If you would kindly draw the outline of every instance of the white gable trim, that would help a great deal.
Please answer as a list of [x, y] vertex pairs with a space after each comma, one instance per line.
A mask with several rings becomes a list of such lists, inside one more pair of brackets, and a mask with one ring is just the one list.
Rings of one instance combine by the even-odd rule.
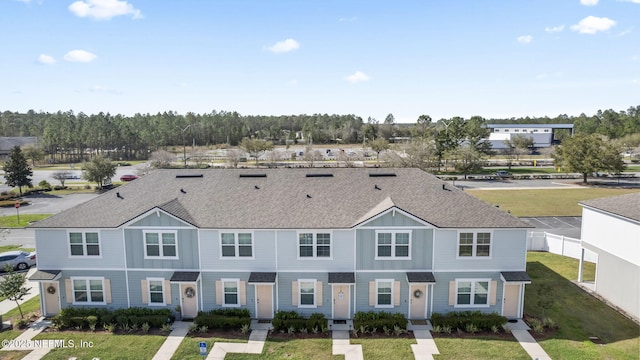
[[[423, 220], [423, 219], [417, 217], [412, 214], [401, 209], [396, 206], [392, 206], [392, 207], [359, 223], [353, 226], [354, 229], [358, 229], [363, 227], [367, 224], [389, 213], [395, 216], [395, 213], [398, 212], [402, 215], [407, 217], [423, 225], [428, 228], [437, 228], [436, 226]], [[390, 227], [397, 228], [392, 226]]]
[[119, 227], [126, 228], [142, 228], [146, 229], [157, 228], [168, 228], [165, 226], [158, 227], [140, 226], [136, 226], [132, 224], [143, 219], [151, 215], [155, 215], [159, 216], [161, 213], [175, 220], [186, 225], [181, 226], [175, 227], [176, 226], [171, 226], [172, 229], [193, 229], [197, 227], [177, 217], [163, 210], [156, 206], [153, 208], [124, 223]]

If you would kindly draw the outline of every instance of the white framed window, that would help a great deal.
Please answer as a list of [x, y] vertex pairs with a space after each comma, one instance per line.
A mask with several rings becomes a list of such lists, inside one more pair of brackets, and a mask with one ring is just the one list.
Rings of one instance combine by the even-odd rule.
[[403, 260], [411, 260], [411, 231], [376, 231], [376, 254], [375, 258], [378, 260], [390, 259]]
[[148, 304], [150, 305], [165, 306], [165, 291], [164, 287], [165, 283], [165, 278], [147, 278], [148, 290]]
[[171, 258], [176, 259], [178, 258], [177, 239], [177, 231], [143, 231], [144, 243], [145, 258]]
[[394, 305], [393, 301], [394, 297], [394, 280], [390, 279], [376, 279], [376, 299], [375, 308], [392, 308]]
[[239, 293], [240, 285], [240, 281], [237, 279], [222, 279], [222, 286], [223, 294], [222, 298], [223, 302], [222, 305], [228, 307], [235, 307], [240, 306], [240, 291]]
[[302, 259], [303, 258], [331, 259], [331, 233], [325, 232], [302, 232], [298, 234], [299, 243], [298, 241], [298, 258]]
[[105, 293], [104, 278], [100, 277], [94, 277], [78, 278], [72, 277], [71, 279], [73, 299], [72, 304], [83, 304], [102, 305], [106, 304]]
[[298, 307], [305, 308], [303, 307], [313, 308], [317, 307], [316, 300], [316, 280], [306, 280], [298, 280], [298, 297], [299, 295], [298, 303]]
[[490, 231], [468, 232], [462, 231], [458, 233], [458, 247], [457, 258], [491, 258], [491, 239], [492, 235]]
[[489, 279], [456, 279], [456, 287], [455, 306], [466, 307], [489, 307], [489, 292], [491, 280]]
[[247, 258], [253, 258], [253, 248], [252, 233], [221, 233], [220, 236], [221, 258], [236, 258], [240, 257]]
[[73, 257], [101, 257], [100, 245], [100, 241], [98, 232], [68, 232], [69, 244], [69, 255]]

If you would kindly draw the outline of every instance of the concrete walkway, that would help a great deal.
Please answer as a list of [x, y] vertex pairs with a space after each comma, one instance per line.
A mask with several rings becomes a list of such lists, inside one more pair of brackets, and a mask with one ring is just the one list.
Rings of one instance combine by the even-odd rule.
[[158, 351], [152, 359], [153, 360], [170, 360], [173, 355], [185, 337], [188, 333], [189, 326], [191, 323], [180, 321], [175, 321], [173, 324], [173, 329], [167, 338]]
[[36, 347], [29, 341], [45, 329], [50, 326], [51, 322], [41, 317], [19, 336], [14, 340], [15, 344], [23, 345], [25, 346], [4, 346], [0, 351], [6, 351], [15, 350], [24, 351], [33, 350], [22, 359], [25, 360], [38, 360], [45, 356], [54, 346], [50, 347], [46, 346]]
[[551, 360], [551, 358], [537, 342], [531, 335], [529, 332], [530, 329], [520, 318], [517, 323], [507, 323], [504, 327], [510, 330], [512, 334], [531, 358], [537, 360]]
[[414, 337], [416, 338], [417, 344], [411, 344], [412, 351], [416, 360], [433, 360], [433, 354], [440, 354], [435, 342], [431, 334], [432, 327], [430, 322], [427, 321], [427, 325], [414, 325], [410, 323], [407, 325], [408, 330], [413, 331]]
[[206, 359], [209, 360], [223, 360], [227, 353], [238, 353], [261, 354], [263, 350], [265, 341], [268, 334], [268, 330], [261, 329], [257, 330], [252, 330], [250, 336], [248, 343], [236, 343], [216, 342]]
[[333, 344], [332, 347], [332, 355], [344, 355], [346, 360], [363, 360], [362, 345], [354, 345], [350, 344], [349, 335], [349, 331], [345, 330], [333, 330], [332, 333]]

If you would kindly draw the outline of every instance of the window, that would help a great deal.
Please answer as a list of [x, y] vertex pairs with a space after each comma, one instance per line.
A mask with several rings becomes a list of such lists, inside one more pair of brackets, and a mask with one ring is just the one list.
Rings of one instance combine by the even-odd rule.
[[481, 306], [489, 306], [489, 288], [490, 280], [458, 280], [456, 283], [456, 305]]
[[411, 244], [411, 233], [407, 231], [402, 232], [376, 231], [376, 259], [400, 259], [409, 260], [411, 252], [410, 250]]
[[175, 231], [167, 232], [150, 232], [144, 231], [145, 247], [145, 258], [178, 258], [177, 249], [177, 234]]
[[458, 253], [458, 257], [491, 257], [491, 232], [459, 232]]
[[393, 305], [392, 301], [393, 297], [392, 289], [393, 289], [393, 280], [377, 280], [376, 283], [376, 293], [377, 297], [376, 302], [376, 307], [392, 307]]
[[239, 280], [223, 280], [223, 306], [239, 306]]
[[156, 280], [152, 279], [148, 279], [149, 293], [149, 304], [151, 305], [156, 304], [160, 305], [164, 305], [164, 279], [160, 279]]
[[331, 258], [331, 233], [299, 233], [299, 258]]
[[70, 232], [69, 236], [70, 256], [100, 256], [100, 250], [99, 237], [97, 232]]
[[308, 281], [300, 280], [299, 283], [299, 306], [304, 307], [315, 307], [315, 291], [316, 281]]
[[250, 258], [253, 257], [252, 234], [250, 233], [221, 233], [220, 244], [221, 242], [221, 253], [222, 257], [246, 257]]
[[75, 278], [72, 279], [73, 289], [73, 303], [101, 304], [105, 304], [104, 287], [103, 278]]

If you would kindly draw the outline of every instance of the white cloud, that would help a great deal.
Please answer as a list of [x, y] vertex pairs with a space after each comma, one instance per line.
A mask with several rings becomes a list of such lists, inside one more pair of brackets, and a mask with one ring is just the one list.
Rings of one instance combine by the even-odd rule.
[[368, 81], [370, 78], [368, 75], [363, 72], [359, 71], [356, 71], [356, 72], [351, 75], [350, 75], [345, 78], [348, 82], [353, 83]]
[[545, 31], [549, 33], [553, 33], [562, 32], [564, 29], [564, 25], [558, 25], [560, 26], [546, 27], [545, 26]]
[[518, 42], [524, 44], [528, 44], [532, 42], [533, 38], [531, 35], [525, 35], [523, 36], [519, 36], [517, 39]]
[[20, 2], [27, 4], [28, 4], [32, 1], [30, 0], [14, 0]]
[[56, 60], [52, 56], [44, 54], [40, 54], [38, 58], [38, 62], [42, 64], [52, 64], [56, 63]]
[[290, 38], [282, 41], [280, 41], [271, 46], [265, 48], [267, 50], [274, 53], [283, 53], [290, 52], [296, 50], [300, 47], [300, 44], [295, 40]]
[[616, 25], [616, 21], [605, 17], [600, 18], [592, 16], [588, 16], [580, 21], [578, 24], [571, 26], [571, 29], [578, 32], [582, 34], [594, 34], [601, 31], [605, 31], [611, 28]]
[[114, 0], [81, 0], [73, 2], [68, 8], [68, 9], [78, 17], [88, 17], [97, 20], [108, 20], [114, 17], [127, 15], [132, 17], [134, 19], [139, 19], [144, 17], [139, 9], [134, 8], [133, 6], [126, 1]]
[[580, 0], [581, 5], [588, 6], [594, 6], [598, 4], [599, 0]]
[[637, 4], [640, 4], [640, 0], [619, 0], [617, 1], [625, 2], [629, 2]]
[[97, 57], [95, 54], [88, 52], [84, 50], [73, 50], [64, 55], [64, 60], [71, 62], [90, 62], [96, 59]]
[[629, 34], [632, 33], [632, 28], [629, 28], [629, 29], [622, 31], [619, 33], [614, 36], [616, 37], [621, 37]]

